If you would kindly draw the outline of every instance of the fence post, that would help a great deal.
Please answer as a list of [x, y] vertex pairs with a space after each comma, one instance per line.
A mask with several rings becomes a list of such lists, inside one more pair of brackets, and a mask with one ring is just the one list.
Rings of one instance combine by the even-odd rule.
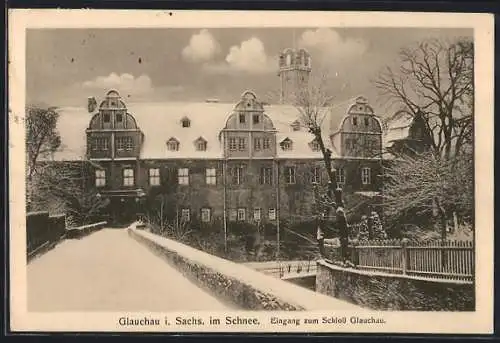
[[353, 239], [351, 242], [351, 254], [350, 252], [351, 258], [351, 262], [355, 265], [353, 266], [358, 266], [359, 262], [359, 256], [358, 241], [357, 239]]
[[408, 239], [404, 238], [401, 241], [401, 246], [402, 252], [401, 256], [402, 256], [401, 264], [402, 274], [406, 276], [407, 270], [408, 252], [407, 247], [408, 243]]

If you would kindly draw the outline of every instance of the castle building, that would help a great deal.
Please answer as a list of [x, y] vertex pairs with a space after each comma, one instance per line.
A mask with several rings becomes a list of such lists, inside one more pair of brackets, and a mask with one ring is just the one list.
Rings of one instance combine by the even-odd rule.
[[[132, 220], [138, 212], [143, 212], [161, 202], [168, 216], [191, 221], [210, 222], [214, 220], [275, 223], [282, 219], [297, 222], [311, 219], [314, 200], [314, 184], [327, 184], [327, 175], [318, 142], [300, 123], [298, 110], [289, 104], [296, 90], [307, 85], [311, 69], [311, 58], [305, 50], [286, 49], [280, 56], [279, 65], [281, 104], [265, 106], [253, 91], [245, 91], [234, 105], [215, 101], [201, 102], [125, 103], [117, 90], [109, 90], [98, 107], [94, 98], [87, 108], [61, 108], [58, 126], [62, 141], [61, 148], [52, 156], [55, 161], [90, 161], [94, 169], [91, 184], [100, 197], [110, 199], [105, 211], [116, 221]], [[376, 194], [381, 188], [383, 134], [380, 119], [364, 97], [358, 97], [347, 107], [333, 106], [322, 128], [323, 140], [327, 148], [331, 150], [338, 186], [343, 188], [346, 195], [363, 192]]]

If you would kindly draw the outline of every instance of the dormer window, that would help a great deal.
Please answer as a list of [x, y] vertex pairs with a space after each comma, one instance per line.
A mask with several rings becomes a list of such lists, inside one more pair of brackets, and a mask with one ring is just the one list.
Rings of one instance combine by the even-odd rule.
[[319, 151], [320, 151], [320, 145], [319, 143], [316, 139], [309, 143], [309, 144], [312, 150], [316, 152]]
[[353, 125], [353, 126], [357, 126], [358, 122], [357, 118], [358, 119], [355, 115], [352, 119]]
[[292, 141], [288, 138], [287, 138], [281, 142], [280, 145], [283, 151], [288, 151], [292, 150]]
[[108, 113], [104, 113], [103, 115], [103, 119], [104, 123], [109, 123], [110, 121], [110, 114]]
[[239, 123], [241, 124], [245, 124], [246, 120], [245, 122], [245, 114], [240, 114], [239, 117]]
[[197, 151], [206, 151], [207, 149], [207, 141], [201, 137], [199, 137], [195, 142], [195, 146]]
[[364, 118], [364, 123], [367, 128], [369, 125], [369, 118], [367, 117]]
[[190, 126], [190, 120], [188, 118], [184, 117], [185, 118], [181, 119], [181, 124], [183, 128], [189, 128]]
[[172, 137], [167, 142], [167, 149], [170, 151], [178, 151], [179, 149], [179, 141]]
[[116, 121], [118, 122], [122, 122], [123, 120], [123, 115], [121, 113], [117, 113], [116, 116]]

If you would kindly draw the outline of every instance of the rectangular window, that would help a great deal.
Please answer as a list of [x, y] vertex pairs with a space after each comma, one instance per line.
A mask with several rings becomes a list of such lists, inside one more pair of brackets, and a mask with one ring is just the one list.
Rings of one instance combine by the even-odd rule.
[[253, 115], [253, 124], [259, 124], [259, 118], [260, 120], [259, 115]]
[[365, 127], [366, 125], [368, 128], [369, 124], [369, 118], [365, 117], [364, 120]]
[[260, 221], [261, 219], [261, 209], [259, 208], [255, 208], [254, 211], [254, 220], [256, 221]]
[[316, 151], [320, 151], [320, 146], [318, 142], [317, 141], [313, 141], [315, 142], [312, 142], [311, 147], [312, 150], [318, 152]]
[[285, 182], [288, 184], [295, 184], [296, 182], [296, 172], [295, 167], [286, 167], [285, 170]]
[[246, 209], [244, 208], [238, 208], [238, 221], [245, 221], [246, 215]]
[[262, 167], [260, 171], [260, 184], [266, 184], [271, 185], [272, 183], [272, 168], [268, 167]]
[[106, 182], [106, 175], [105, 170], [96, 170], [95, 173], [95, 183], [96, 187], [101, 187], [105, 186]]
[[184, 185], [188, 185], [189, 183], [189, 169], [187, 168], [179, 168], [178, 171], [178, 184]]
[[202, 208], [201, 211], [201, 221], [204, 222], [210, 222], [211, 218], [211, 209], [209, 208]]
[[216, 183], [216, 169], [214, 168], [207, 168], [206, 171], [206, 184], [213, 185], [217, 184]]
[[231, 173], [232, 183], [235, 184], [243, 184], [244, 182], [244, 167], [240, 167], [235, 167], [231, 168]]
[[322, 183], [321, 182], [321, 177], [320, 168], [316, 167], [314, 169], [313, 167], [311, 178], [311, 183], [318, 184]]
[[239, 117], [239, 122], [242, 124], [246, 123], [245, 122], [245, 114], [240, 114]]
[[284, 141], [281, 143], [281, 147], [283, 151], [287, 151], [292, 150], [292, 142], [290, 141]]
[[206, 151], [207, 147], [207, 142], [203, 141], [199, 141], [197, 144], [197, 150], [200, 151]]
[[104, 123], [109, 123], [110, 121], [110, 114], [108, 113], [104, 113], [103, 118]]
[[117, 151], [131, 151], [133, 146], [132, 137], [117, 137], [116, 140], [116, 145]]
[[263, 149], [265, 150], [270, 149], [270, 138], [264, 138], [263, 141]]
[[346, 183], [345, 182], [345, 172], [344, 168], [338, 168], [336, 172], [336, 179], [337, 183], [342, 184]]
[[134, 170], [130, 168], [125, 168], [127, 169], [123, 169], [123, 185], [126, 186], [133, 186], [134, 184]]
[[240, 151], [242, 151], [246, 150], [246, 139], [244, 138], [239, 138], [238, 141], [238, 147]]
[[357, 120], [358, 118], [354, 116], [352, 119], [353, 125], [353, 126], [357, 126], [358, 121]]
[[254, 138], [254, 150], [259, 151], [261, 150], [262, 144], [261, 145], [262, 139], [260, 138]]
[[369, 168], [363, 168], [362, 171], [362, 184], [366, 185], [371, 183], [371, 169]]
[[268, 210], [268, 214], [269, 220], [276, 220], [276, 210], [272, 208]]
[[102, 137], [96, 137], [98, 138], [94, 138], [91, 145], [93, 151], [107, 151], [109, 146], [109, 142], [108, 138]]
[[190, 209], [188, 208], [185, 208], [181, 209], [181, 221], [184, 222], [189, 222], [190, 220]]
[[122, 122], [123, 120], [123, 115], [121, 113], [117, 113], [116, 116], [116, 121], [118, 122]]
[[230, 209], [229, 212], [229, 220], [232, 221], [236, 221], [237, 217], [237, 210], [235, 209]]
[[237, 150], [237, 145], [236, 138], [229, 138], [229, 150], [233, 151]]
[[150, 168], [149, 171], [149, 182], [151, 186], [156, 186], [160, 185], [160, 169], [158, 168]]

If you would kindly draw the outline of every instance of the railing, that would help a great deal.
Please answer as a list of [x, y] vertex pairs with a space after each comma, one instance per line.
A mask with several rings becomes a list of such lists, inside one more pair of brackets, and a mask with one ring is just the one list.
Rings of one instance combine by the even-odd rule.
[[295, 277], [299, 277], [308, 275], [315, 274], [317, 265], [315, 260], [305, 260], [303, 261], [276, 261], [275, 263], [269, 264], [265, 262], [259, 265], [259, 263], [253, 264], [246, 264], [251, 268], [263, 273], [269, 275], [279, 278]]
[[316, 274], [316, 265], [315, 261], [308, 260], [310, 261], [304, 261], [292, 262], [294, 261], [284, 263], [279, 266], [279, 278], [286, 278], [292, 276], [296, 276], [298, 277], [302, 275], [311, 274]]
[[[358, 269], [377, 271], [396, 274], [408, 275], [431, 278], [468, 281], [473, 281], [475, 273], [474, 268], [474, 247], [471, 241], [429, 241], [423, 242], [403, 240], [363, 241], [349, 244], [350, 259]], [[333, 260], [338, 259], [340, 252], [339, 246], [327, 246]]]

